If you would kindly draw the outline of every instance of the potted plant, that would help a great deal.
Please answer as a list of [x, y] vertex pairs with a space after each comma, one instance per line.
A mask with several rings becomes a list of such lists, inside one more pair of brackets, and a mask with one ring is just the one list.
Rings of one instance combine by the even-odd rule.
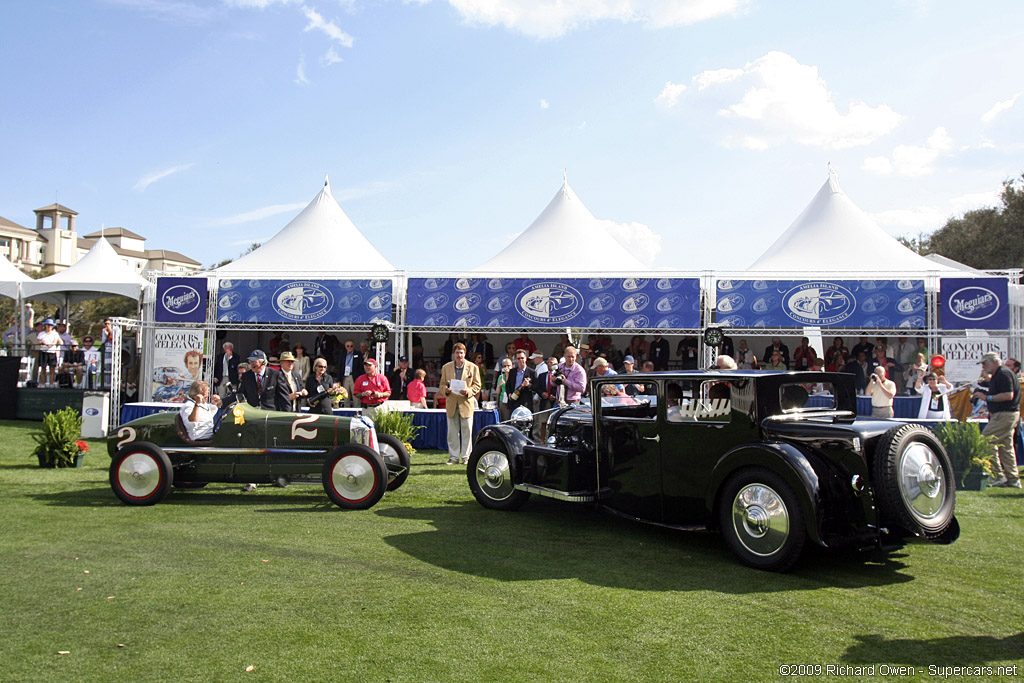
[[82, 454], [88, 450], [88, 445], [81, 441], [81, 415], [69, 406], [59, 411], [44, 414], [41, 431], [31, 434], [37, 445], [33, 452], [37, 456], [40, 467], [75, 467]]
[[991, 460], [993, 453], [992, 438], [982, 434], [977, 423], [952, 421], [938, 424], [934, 430], [950, 457], [954, 470], [954, 477], [959, 488], [966, 490], [981, 490], [985, 488], [992, 473]]
[[89, 453], [89, 447], [88, 443], [82, 440], [76, 440], [76, 445], [78, 449], [75, 459], [75, 468], [81, 468], [85, 453]]
[[378, 411], [373, 419], [375, 428], [379, 433], [390, 434], [402, 442], [409, 454], [415, 453], [412, 443], [419, 431], [425, 427], [412, 424], [413, 415], [396, 411]]

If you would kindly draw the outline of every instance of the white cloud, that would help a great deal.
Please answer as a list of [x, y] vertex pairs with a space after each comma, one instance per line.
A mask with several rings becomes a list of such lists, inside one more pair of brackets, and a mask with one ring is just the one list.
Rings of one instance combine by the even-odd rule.
[[351, 48], [353, 44], [353, 38], [338, 27], [333, 20], [329, 21], [325, 21], [322, 16], [314, 9], [307, 6], [303, 6], [302, 10], [309, 21], [304, 30], [308, 32], [315, 29], [320, 31], [343, 46]]
[[[801, 64], [789, 54], [773, 51], [739, 69], [707, 70], [691, 78], [697, 90], [691, 99], [697, 107], [709, 102], [718, 107], [717, 114], [733, 125], [725, 137], [726, 144], [760, 150], [780, 146], [788, 142], [828, 149], [842, 149], [868, 144], [896, 128], [903, 118], [886, 104], [872, 106], [860, 101], [851, 101], [842, 112], [816, 66]], [[666, 104], [670, 103], [672, 92], [663, 92], [659, 97]]]
[[1024, 92], [1019, 92], [1010, 98], [1010, 99], [998, 102], [991, 107], [987, 112], [981, 116], [981, 121], [984, 123], [990, 123], [998, 117], [1002, 113], [1013, 107], [1018, 98], [1024, 95]]
[[576, 0], [572, 1], [552, 0], [447, 0], [468, 23], [490, 26], [500, 25], [535, 38], [556, 38], [571, 30], [597, 21], [606, 20], [644, 24], [652, 28], [687, 25], [728, 14], [734, 14], [749, 0]]
[[539, 103], [540, 109], [544, 110], [548, 109], [550, 105], [548, 101], [545, 99], [540, 99]]
[[301, 85], [308, 85], [310, 82], [305, 73], [305, 61], [304, 56], [300, 56], [300, 59], [296, 69], [296, 77], [294, 80], [295, 83]]
[[898, 145], [893, 151], [891, 159], [886, 157], [867, 157], [861, 166], [862, 170], [884, 175], [899, 175], [909, 177], [917, 177], [930, 174], [934, 171], [934, 164], [942, 154], [950, 151], [954, 143], [944, 127], [937, 127], [923, 146]]
[[327, 67], [339, 62], [343, 61], [342, 59], [335, 50], [332, 45], [322, 57], [321, 56], [320, 62], [322, 66]]
[[952, 198], [944, 205], [921, 206], [905, 209], [894, 209], [872, 214], [872, 216], [879, 225], [893, 234], [931, 232], [942, 227], [949, 218], [961, 215], [967, 211], [995, 206], [1000, 203], [1000, 191], [983, 192], [967, 194]]
[[645, 264], [650, 265], [660, 253], [662, 248], [662, 237], [646, 225], [638, 222], [620, 223], [609, 220], [601, 220], [600, 222], [608, 231], [614, 237], [627, 248], [629, 252]]
[[153, 172], [145, 175], [137, 181], [133, 188], [136, 192], [143, 192], [152, 184], [169, 176], [175, 173], [186, 170], [194, 166], [194, 163], [188, 163]]
[[[271, 205], [232, 216], [214, 220], [209, 223], [210, 226], [222, 226], [242, 224], [259, 220], [276, 215], [296, 211], [305, 207], [307, 203], [294, 203], [290, 204], [279, 204]], [[247, 240], [247, 244], [254, 240]]]
[[677, 104], [680, 98], [687, 88], [686, 84], [678, 84], [667, 82], [662, 91], [655, 100], [656, 103], [667, 108], [672, 108]]

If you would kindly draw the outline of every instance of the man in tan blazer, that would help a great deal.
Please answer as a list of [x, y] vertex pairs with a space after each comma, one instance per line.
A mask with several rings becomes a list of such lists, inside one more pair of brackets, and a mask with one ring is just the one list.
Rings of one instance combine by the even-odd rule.
[[[460, 342], [453, 345], [453, 361], [445, 364], [441, 370], [439, 386], [446, 399], [447, 429], [447, 439], [449, 455], [448, 465], [467, 464], [472, 446], [472, 430], [474, 411], [476, 406], [475, 397], [481, 390], [481, 379], [478, 365], [466, 361], [466, 346]], [[454, 392], [450, 387], [453, 380], [464, 382], [466, 387]]]

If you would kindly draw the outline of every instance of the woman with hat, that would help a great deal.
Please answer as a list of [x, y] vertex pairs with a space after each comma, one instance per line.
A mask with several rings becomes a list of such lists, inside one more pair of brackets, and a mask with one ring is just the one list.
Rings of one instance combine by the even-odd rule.
[[55, 386], [57, 361], [57, 353], [61, 343], [60, 335], [56, 332], [54, 320], [49, 317], [43, 322], [44, 330], [38, 333], [37, 338], [39, 350], [39, 367], [37, 383], [41, 387], [48, 387]]

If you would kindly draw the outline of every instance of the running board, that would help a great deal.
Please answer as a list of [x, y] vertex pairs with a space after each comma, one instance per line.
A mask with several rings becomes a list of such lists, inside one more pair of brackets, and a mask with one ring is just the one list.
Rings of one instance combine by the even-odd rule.
[[515, 484], [515, 489], [544, 497], [570, 502], [594, 502], [605, 496], [609, 491], [603, 490], [596, 493], [585, 491], [571, 492], [567, 492], [531, 484]]

